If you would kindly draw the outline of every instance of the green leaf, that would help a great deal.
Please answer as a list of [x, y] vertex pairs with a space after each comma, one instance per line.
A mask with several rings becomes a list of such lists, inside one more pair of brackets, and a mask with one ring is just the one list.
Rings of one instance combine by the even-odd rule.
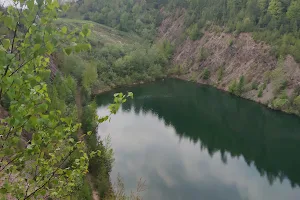
[[72, 48], [68, 47], [69, 48], [65, 48], [64, 51], [67, 55], [70, 55], [72, 52]]
[[6, 50], [1, 44], [0, 47], [0, 52], [5, 52]]
[[26, 2], [26, 4], [29, 10], [33, 10], [34, 2], [34, 0], [30, 0]]
[[40, 49], [41, 45], [39, 44], [35, 44], [33, 48], [33, 51], [36, 51]]
[[49, 51], [53, 52], [51, 51], [54, 51], [54, 47], [52, 43], [50, 42], [49, 41], [46, 45], [46, 47]]
[[132, 92], [128, 92], [127, 98], [128, 97], [129, 97], [133, 99], [133, 93]]
[[85, 44], [77, 44], [75, 47], [75, 51], [77, 52], [89, 50], [91, 49], [91, 45], [87, 43], [83, 43]]
[[97, 155], [100, 156], [101, 156], [101, 151], [99, 150], [97, 150]]
[[91, 30], [89, 29], [85, 29], [84, 28], [83, 33], [85, 36], [89, 36], [91, 32]]
[[4, 24], [7, 28], [12, 29], [16, 28], [15, 27], [14, 18], [13, 16], [6, 16], [4, 19]]
[[109, 116], [106, 116], [101, 118], [97, 121], [100, 123], [102, 123], [108, 120], [109, 118]]
[[62, 33], [65, 34], [67, 33], [67, 27], [65, 26], [61, 28]]
[[10, 45], [10, 40], [8, 39], [4, 39], [2, 43], [3, 43], [3, 47], [6, 49], [9, 49]]
[[16, 56], [13, 54], [8, 54], [6, 55], [9, 60], [11, 60]]
[[92, 151], [90, 154], [90, 156], [91, 158], [95, 157], [96, 153], [97, 152]]

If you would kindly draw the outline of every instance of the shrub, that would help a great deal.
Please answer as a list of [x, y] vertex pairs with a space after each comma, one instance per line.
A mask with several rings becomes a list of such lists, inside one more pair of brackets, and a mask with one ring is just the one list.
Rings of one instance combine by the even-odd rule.
[[236, 94], [237, 86], [237, 81], [236, 80], [232, 80], [229, 85], [228, 89], [230, 93]]
[[210, 77], [210, 71], [206, 68], [203, 73], [203, 76], [202, 76], [204, 80], [208, 80]]
[[179, 64], [177, 65], [176, 65], [170, 69], [168, 71], [169, 74], [174, 75], [180, 75], [184, 74], [184, 67]]
[[74, 199], [79, 199], [90, 200], [94, 199], [92, 197], [92, 189], [89, 183], [86, 179], [83, 179], [79, 185], [75, 194], [74, 195]]
[[288, 103], [288, 99], [277, 98], [275, 99], [274, 99], [272, 103], [273, 107], [273, 108], [277, 109], [281, 109]]
[[287, 81], [284, 74], [283, 69], [282, 67], [277, 67], [276, 69], [271, 72], [270, 76], [274, 87], [273, 92], [274, 95], [276, 95], [282, 91], [286, 87], [288, 82]]
[[265, 82], [262, 86], [262, 89], [265, 90], [267, 86], [267, 84]]
[[261, 87], [258, 92], [258, 93], [257, 97], [261, 98], [263, 94], [263, 89]]
[[202, 38], [204, 34], [201, 32], [199, 27], [198, 24], [194, 24], [190, 26], [187, 30], [187, 32], [191, 40], [197, 40], [201, 38], [201, 36]]
[[245, 80], [244, 76], [241, 76], [237, 87], [237, 95], [240, 95], [244, 92]]
[[221, 81], [223, 77], [224, 72], [224, 68], [222, 67], [220, 67], [217, 72], [218, 80], [219, 81]]
[[235, 80], [231, 81], [231, 83], [230, 83], [228, 88], [229, 92], [233, 93], [234, 94], [239, 96], [242, 95], [243, 91], [244, 93], [245, 80], [244, 76], [241, 76], [239, 82], [238, 82]]

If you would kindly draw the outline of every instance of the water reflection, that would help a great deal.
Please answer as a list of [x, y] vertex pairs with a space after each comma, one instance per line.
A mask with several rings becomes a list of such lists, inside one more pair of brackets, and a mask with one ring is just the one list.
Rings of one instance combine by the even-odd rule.
[[[103, 135], [110, 133], [116, 158], [112, 176], [115, 177], [118, 171], [124, 177], [127, 188], [132, 188], [140, 176], [147, 180], [149, 187], [145, 195], [145, 199], [233, 199], [300, 199], [300, 192], [298, 186], [300, 182], [300, 163], [298, 158], [300, 138], [300, 122], [298, 118], [277, 113], [251, 102], [239, 99], [211, 88], [198, 86], [193, 84], [175, 80], [168, 80], [129, 89], [135, 93], [135, 99], [124, 105], [121, 112], [115, 116], [110, 124], [104, 124], [99, 127], [99, 133]], [[106, 94], [99, 97], [99, 104], [104, 106], [111, 101], [111, 94]], [[99, 109], [99, 114], [103, 112], [103, 107]]]

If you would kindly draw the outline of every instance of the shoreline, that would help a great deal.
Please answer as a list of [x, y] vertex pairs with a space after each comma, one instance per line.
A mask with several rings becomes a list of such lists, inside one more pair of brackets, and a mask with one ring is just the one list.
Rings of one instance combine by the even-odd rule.
[[111, 88], [106, 88], [101, 90], [97, 90], [97, 92], [93, 92], [92, 95], [93, 97], [104, 94], [113, 90], [115, 90], [119, 88], [130, 87], [146, 84], [161, 80], [168, 79], [175, 79], [188, 82], [197, 84], [199, 85], [212, 87], [218, 90], [242, 99], [257, 103], [263, 106], [268, 109], [278, 112], [284, 113], [289, 115], [293, 115], [297, 117], [300, 117], [300, 116], [295, 113], [286, 111], [287, 110], [277, 109], [272, 107], [268, 104], [264, 102], [249, 98], [242, 95], [240, 96], [236, 95], [221, 87], [208, 83], [208, 81], [192, 81], [185, 78], [181, 76], [173, 75], [167, 75], [166, 77], [158, 79], [156, 79], [152, 81], [145, 81], [135, 82], [131, 84], [121, 85], [116, 86]]

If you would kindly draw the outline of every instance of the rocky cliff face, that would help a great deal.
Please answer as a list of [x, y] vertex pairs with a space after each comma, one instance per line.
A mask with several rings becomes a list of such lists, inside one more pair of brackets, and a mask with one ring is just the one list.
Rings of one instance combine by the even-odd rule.
[[175, 52], [172, 62], [173, 66], [177, 68], [176, 76], [183, 79], [211, 85], [220, 89], [231, 92], [235, 81], [238, 86], [240, 80], [243, 79], [243, 88], [241, 93], [233, 92], [234, 93], [248, 99], [265, 104], [273, 108], [298, 114], [299, 112], [294, 104], [294, 99], [299, 95], [300, 77], [300, 65], [296, 63], [292, 56], [288, 56], [285, 58], [279, 59], [272, 55], [272, 50], [270, 46], [262, 42], [255, 42], [250, 33], [242, 33], [236, 36], [230, 33], [225, 33], [221, 27], [216, 26], [212, 26], [204, 31], [204, 35], [201, 39], [194, 41], [185, 36], [184, 15], [184, 10], [177, 10], [175, 13], [168, 16], [164, 19], [159, 29], [159, 40], [168, 40], [177, 46]]

